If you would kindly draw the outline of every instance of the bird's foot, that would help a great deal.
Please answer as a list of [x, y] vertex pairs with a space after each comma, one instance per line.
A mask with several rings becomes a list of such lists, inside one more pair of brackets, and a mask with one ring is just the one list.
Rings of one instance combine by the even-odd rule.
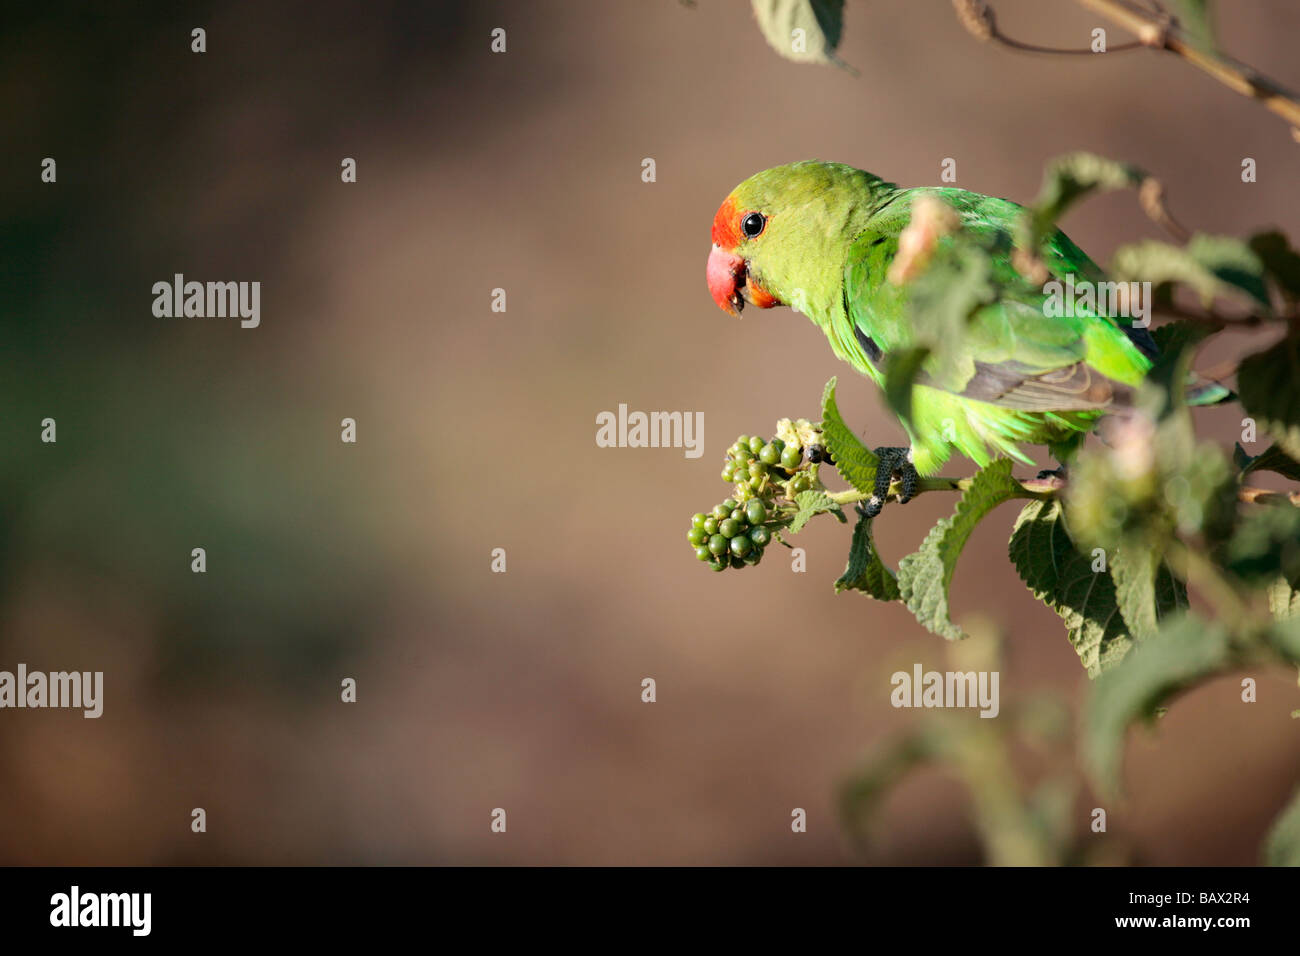
[[919, 480], [919, 475], [911, 460], [911, 449], [906, 447], [880, 447], [873, 450], [878, 462], [873, 493], [865, 502], [860, 503], [857, 509], [863, 517], [874, 518], [880, 513], [888, 496], [893, 479], [897, 476], [901, 481], [901, 489], [897, 499], [901, 505], [914, 498]]

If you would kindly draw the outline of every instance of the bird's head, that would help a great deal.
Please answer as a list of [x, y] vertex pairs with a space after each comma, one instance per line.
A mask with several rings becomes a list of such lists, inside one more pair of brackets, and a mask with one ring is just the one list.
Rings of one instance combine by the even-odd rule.
[[886, 184], [871, 174], [843, 165], [812, 160], [784, 165], [757, 173], [736, 187], [720, 205], [712, 223], [712, 243], [706, 274], [710, 293], [721, 310], [739, 316], [746, 302], [763, 309], [789, 304], [806, 312], [830, 291], [830, 280], [838, 284], [850, 241], [879, 203]]

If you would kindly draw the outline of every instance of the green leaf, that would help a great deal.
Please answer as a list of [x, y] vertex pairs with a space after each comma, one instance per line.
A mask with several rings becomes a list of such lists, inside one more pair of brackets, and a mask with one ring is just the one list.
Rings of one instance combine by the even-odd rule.
[[1182, 615], [1171, 620], [1155, 635], [1136, 645], [1121, 665], [1102, 674], [1094, 685], [1085, 712], [1083, 748], [1085, 760], [1100, 790], [1113, 793], [1117, 788], [1126, 730], [1136, 720], [1147, 719], [1174, 694], [1219, 671], [1229, 662], [1228, 634], [1219, 623], [1208, 623], [1192, 615]]
[[1110, 272], [1116, 281], [1149, 281], [1155, 286], [1180, 282], [1195, 291], [1207, 308], [1217, 296], [1234, 296], [1251, 300], [1257, 308], [1268, 311], [1270, 304], [1264, 278], [1264, 262], [1240, 239], [1197, 234], [1184, 248], [1156, 240], [1144, 240], [1122, 246], [1114, 252]]
[[1252, 458], [1248, 456], [1238, 443], [1236, 449], [1240, 456], [1234, 455], [1243, 475], [1258, 471], [1269, 471], [1274, 472], [1294, 481], [1300, 481], [1300, 462], [1286, 453], [1283, 449], [1276, 445], [1271, 446], [1259, 455]]
[[1000, 459], [989, 464], [976, 475], [958, 503], [952, 516], [939, 521], [927, 536], [918, 551], [900, 561], [898, 581], [902, 598], [919, 623], [933, 633], [951, 640], [962, 639], [967, 635], [949, 619], [948, 592], [958, 557], [978, 522], [998, 505], [1010, 499], [1027, 496], [1024, 488], [1011, 477], [1012, 461]]
[[1300, 866], [1300, 790], [1298, 790], [1275, 821], [1264, 841], [1264, 859], [1266, 864], [1272, 866]]
[[1265, 504], [1261, 503], [1243, 516], [1234, 530], [1224, 549], [1224, 567], [1244, 581], [1260, 586], [1266, 586], [1280, 577], [1289, 582], [1300, 580], [1300, 510], [1288, 503]]
[[824, 491], [810, 490], [799, 493], [794, 500], [798, 509], [789, 527], [790, 533], [798, 533], [814, 515], [830, 512], [834, 514], [842, 523], [846, 521], [840, 506], [829, 497]]
[[1091, 678], [1118, 663], [1132, 646], [1126, 623], [1120, 611], [1114, 583], [1109, 571], [1092, 571], [1094, 559], [1077, 549], [1067, 530], [1061, 502], [1053, 501], [1030, 501], [1017, 519], [1009, 545], [1010, 556], [1020, 576], [1035, 596], [1058, 614], [1066, 624], [1068, 637]]
[[1175, 320], [1151, 329], [1152, 336], [1160, 353], [1176, 352], [1194, 345], [1206, 337], [1208, 330], [1204, 324], [1187, 320]]
[[1300, 299], [1300, 254], [1291, 247], [1285, 235], [1277, 231], [1254, 235], [1249, 242], [1250, 247], [1263, 262], [1270, 278], [1277, 286], [1286, 300], [1293, 303]]
[[860, 492], [869, 494], [873, 490], [878, 463], [878, 459], [845, 424], [839, 412], [835, 398], [837, 379], [833, 377], [826, 384], [822, 399], [822, 433], [825, 446], [833, 458], [834, 465], [844, 479]]
[[1071, 206], [1094, 191], [1111, 191], [1128, 188], [1137, 188], [1146, 178], [1146, 173], [1137, 167], [1085, 152], [1076, 152], [1056, 158], [1047, 166], [1043, 183], [1038, 196], [1018, 225], [1017, 244], [1020, 248], [1036, 251], [1044, 238], [1053, 232], [1057, 222]]
[[1300, 664], [1300, 616], [1291, 615], [1276, 622], [1271, 626], [1266, 635], [1269, 643], [1285, 660], [1293, 664]]
[[872, 519], [860, 515], [855, 526], [848, 563], [844, 572], [835, 583], [836, 593], [849, 589], [858, 590], [878, 600], [892, 601], [899, 600], [900, 592], [895, 573], [882, 562], [875, 548], [871, 533]]
[[1300, 617], [1300, 588], [1297, 584], [1282, 577], [1278, 577], [1268, 585], [1267, 595], [1270, 611], [1277, 620], [1284, 620]]
[[1294, 459], [1300, 459], [1300, 338], [1286, 338], [1269, 349], [1248, 357], [1241, 362], [1238, 375], [1238, 396], [1247, 413], [1256, 419], [1260, 427], [1272, 435], [1285, 453]]
[[1117, 603], [1132, 638], [1140, 640], [1156, 634], [1161, 621], [1174, 612], [1187, 609], [1189, 605], [1185, 585], [1176, 578], [1160, 558], [1160, 553], [1155, 547], [1125, 545], [1117, 549], [1109, 565], [1116, 592]]
[[752, 0], [752, 7], [761, 32], [771, 47], [780, 55], [796, 62], [839, 66], [856, 73], [835, 55], [842, 36], [844, 0]]

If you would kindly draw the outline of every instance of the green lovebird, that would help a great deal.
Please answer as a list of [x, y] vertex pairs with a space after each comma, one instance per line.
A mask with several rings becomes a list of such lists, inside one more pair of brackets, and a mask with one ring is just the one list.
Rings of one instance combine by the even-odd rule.
[[[1158, 350], [1147, 329], [1124, 317], [1107, 317], [1095, 308], [1047, 309], [1050, 292], [1021, 278], [1011, 262], [1012, 236], [1023, 207], [1013, 202], [951, 187], [902, 188], [845, 164], [804, 161], [764, 170], [743, 182], [723, 201], [713, 221], [707, 280], [713, 300], [726, 312], [738, 316], [746, 302], [757, 307], [795, 306], [823, 329], [835, 354], [880, 385], [888, 355], [916, 343], [909, 320], [908, 283], [891, 281], [890, 268], [899, 257], [900, 240], [916, 209], [940, 199], [964, 233], [993, 240], [992, 272], [1003, 292], [971, 315], [960, 362], [923, 362], [912, 392], [912, 421], [903, 423], [912, 447], [877, 449], [881, 462], [875, 495], [866, 505], [867, 514], [879, 513], [894, 474], [902, 478], [901, 502], [910, 498], [918, 475], [933, 475], [956, 450], [982, 466], [999, 455], [1034, 464], [1018, 447], [1020, 443], [1047, 444], [1062, 461], [1106, 412], [1130, 404], [1135, 389], [1151, 367]], [[1103, 271], [1061, 231], [1056, 231], [1043, 247], [1043, 264], [1054, 280], [1103, 282]], [[1231, 395], [1218, 383], [1202, 382], [1189, 388], [1188, 402], [1210, 405]]]

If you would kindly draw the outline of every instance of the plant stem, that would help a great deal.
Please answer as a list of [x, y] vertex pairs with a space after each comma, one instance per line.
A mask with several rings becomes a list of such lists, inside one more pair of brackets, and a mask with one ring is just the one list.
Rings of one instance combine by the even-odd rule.
[[1168, 19], [1150, 11], [1136, 7], [1124, 0], [1076, 0], [1082, 5], [1107, 18], [1133, 33], [1146, 45], [1172, 52], [1240, 94], [1259, 100], [1266, 108], [1282, 117], [1294, 127], [1300, 128], [1300, 103], [1294, 93], [1247, 65], [1226, 56], [1198, 48], [1186, 41], [1176, 27], [1172, 28]]
[[[1263, 503], [1286, 501], [1300, 508], [1300, 491], [1294, 492], [1276, 491], [1253, 486], [1241, 486], [1237, 492], [1237, 499], [1244, 503]], [[917, 484], [914, 497], [927, 492], [964, 492], [970, 487], [973, 478], [942, 477], [920, 478]], [[1040, 500], [1054, 499], [1065, 486], [1064, 482], [1055, 478], [1040, 479], [1031, 479], [1018, 482], [1023, 492], [1021, 497]], [[871, 497], [871, 493], [852, 489], [842, 492], [828, 492], [828, 497], [837, 504], [844, 505], [866, 500]], [[896, 480], [890, 485], [889, 498], [901, 494], [901, 481]]]
[[[973, 482], [973, 478], [939, 477], [922, 478], [917, 482], [914, 497], [927, 492], [945, 491], [950, 492], [963, 492], [969, 488]], [[1046, 500], [1053, 498], [1064, 485], [1059, 479], [1032, 479], [1019, 483], [1023, 491], [1022, 497]], [[871, 497], [871, 493], [852, 489], [843, 492], [827, 493], [830, 499], [841, 505], [849, 504], [865, 500]], [[900, 481], [896, 480], [890, 485], [889, 498], [901, 494], [902, 486]]]

